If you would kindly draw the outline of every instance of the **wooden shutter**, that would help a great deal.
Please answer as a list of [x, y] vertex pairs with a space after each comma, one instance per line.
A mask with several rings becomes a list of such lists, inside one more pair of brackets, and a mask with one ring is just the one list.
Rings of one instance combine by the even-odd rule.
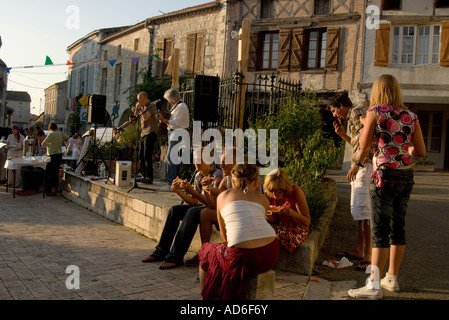
[[338, 64], [340, 33], [340, 28], [339, 27], [335, 28], [327, 28], [327, 42], [326, 49], [325, 66], [325, 70], [334, 71], [338, 70]]
[[157, 54], [160, 58], [161, 60], [154, 58], [156, 61], [156, 74], [158, 75], [162, 75], [164, 71], [163, 68], [163, 54], [164, 40], [162, 39], [157, 41], [156, 46], [155, 54]]
[[278, 66], [278, 70], [281, 71], [289, 71], [290, 66], [291, 46], [292, 35], [292, 31], [293, 30], [290, 29], [286, 30], [280, 30], [279, 33], [279, 47]]
[[390, 34], [390, 24], [379, 24], [379, 29], [376, 30], [375, 54], [374, 61], [374, 66], [387, 66], [389, 63], [389, 56]]
[[293, 29], [292, 34], [291, 52], [290, 63], [290, 71], [298, 71], [302, 69], [303, 60], [304, 44], [304, 40], [303, 29]]
[[442, 23], [441, 38], [440, 59], [440, 65], [443, 66], [449, 66], [449, 21], [443, 21]]
[[248, 69], [248, 71], [256, 71], [257, 65], [257, 58], [258, 40], [259, 36], [257, 32], [253, 32], [255, 33], [251, 33], [250, 39], [249, 50]]
[[204, 35], [202, 34], [197, 34], [196, 37], [196, 45], [195, 56], [194, 69], [194, 73], [199, 74], [201, 74], [203, 70], [203, 66], [204, 46]]
[[186, 55], [185, 72], [185, 73], [192, 74], [194, 71], [194, 62], [196, 47], [195, 49], [196, 41], [196, 34], [191, 34], [187, 35]]
[[163, 70], [164, 74], [166, 69], [167, 69], [169, 61], [168, 59], [172, 57], [173, 53], [173, 39], [169, 38], [168, 38], [164, 40], [164, 50], [163, 59]]

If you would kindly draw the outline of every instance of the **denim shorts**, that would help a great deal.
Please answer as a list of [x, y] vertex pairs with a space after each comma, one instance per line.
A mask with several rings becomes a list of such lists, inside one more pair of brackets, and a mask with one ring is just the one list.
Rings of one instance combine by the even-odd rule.
[[372, 245], [373, 248], [388, 248], [392, 245], [405, 245], [405, 218], [407, 206], [414, 183], [414, 175], [412, 169], [395, 169], [383, 168], [384, 172], [382, 178], [384, 185], [383, 187], [377, 187], [375, 181], [370, 183], [371, 208], [372, 207], [371, 219]]

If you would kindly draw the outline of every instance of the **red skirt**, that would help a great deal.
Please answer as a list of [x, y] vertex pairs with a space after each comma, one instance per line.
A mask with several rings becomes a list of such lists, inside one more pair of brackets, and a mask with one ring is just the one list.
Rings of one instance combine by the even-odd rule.
[[199, 252], [200, 267], [206, 271], [206, 279], [201, 293], [204, 300], [240, 300], [244, 299], [243, 282], [247, 276], [254, 275], [266, 272], [274, 268], [278, 262], [279, 254], [279, 243], [277, 239], [267, 245], [258, 248], [248, 249], [228, 247], [226, 243], [204, 243]]

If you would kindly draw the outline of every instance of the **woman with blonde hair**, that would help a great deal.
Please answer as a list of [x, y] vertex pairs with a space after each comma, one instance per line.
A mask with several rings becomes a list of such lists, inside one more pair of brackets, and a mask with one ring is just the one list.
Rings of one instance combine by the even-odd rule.
[[307, 238], [309, 230], [308, 229], [311, 220], [307, 201], [305, 193], [300, 187], [293, 184], [282, 169], [275, 169], [265, 177], [264, 187], [265, 193], [270, 203], [270, 209], [266, 217], [268, 221], [274, 229], [280, 244], [293, 254], [297, 247]]
[[[357, 155], [355, 163], [361, 168], [374, 138], [376, 143], [375, 153], [373, 160], [373, 171], [370, 191], [372, 211], [371, 223], [372, 241], [372, 256], [371, 275], [368, 279], [366, 286], [348, 291], [349, 296], [358, 298], [379, 299], [383, 297], [381, 288], [391, 291], [399, 291], [397, 276], [405, 251], [406, 244], [405, 233], [405, 217], [408, 203], [414, 182], [411, 157], [423, 157], [427, 153], [418, 117], [404, 106], [398, 81], [394, 76], [386, 74], [378, 78], [373, 84], [370, 105], [365, 121], [365, 126], [359, 139], [361, 152]], [[381, 275], [389, 257], [389, 267], [386, 275], [378, 285], [376, 277]], [[347, 181], [354, 180], [358, 170], [348, 172]]]
[[259, 191], [260, 182], [258, 166], [249, 164], [238, 164], [231, 170], [233, 188], [221, 192], [217, 198], [217, 216], [221, 235], [225, 242], [220, 244], [207, 242], [203, 244], [199, 252], [200, 267], [199, 269], [201, 292], [204, 300], [215, 299], [227, 300], [232, 299], [244, 300], [244, 293], [242, 287], [244, 279], [248, 276], [266, 272], [274, 268], [278, 260], [279, 254], [279, 245], [274, 231], [265, 218], [269, 206], [268, 199]]

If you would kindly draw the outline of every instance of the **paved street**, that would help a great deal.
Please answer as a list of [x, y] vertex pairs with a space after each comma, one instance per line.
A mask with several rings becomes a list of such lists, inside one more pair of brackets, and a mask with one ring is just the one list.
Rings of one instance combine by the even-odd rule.
[[[138, 300], [142, 299], [159, 300], [201, 300], [197, 267], [181, 267], [169, 270], [158, 270], [159, 263], [144, 264], [140, 260], [153, 251], [156, 242], [133, 231], [110, 221], [71, 202], [61, 196], [42, 198], [42, 194], [27, 196], [16, 195], [15, 199], [1, 187], [0, 192], [0, 200], [2, 204], [0, 215], [0, 299], [27, 300], [31, 299], [44, 300], [110, 300]], [[281, 300], [301, 300], [304, 296], [309, 277], [281, 272], [277, 272], [275, 298]], [[79, 268], [79, 289], [67, 289], [66, 280], [74, 288], [73, 270], [65, 270], [71, 265]], [[194, 255], [189, 252], [186, 259]]]
[[[1, 187], [0, 192], [1, 207], [0, 212], [0, 300], [201, 300], [197, 267], [181, 267], [170, 270], [158, 270], [158, 264], [144, 264], [140, 260], [153, 250], [156, 243], [152, 240], [76, 205], [61, 196], [42, 198], [42, 194], [23, 196], [17, 195], [15, 199]], [[402, 269], [401, 286], [406, 290], [395, 298], [404, 299], [449, 299], [449, 278], [445, 271], [449, 269], [448, 254], [448, 228], [449, 174], [418, 173], [407, 220], [409, 244]], [[347, 299], [346, 291], [357, 284], [354, 278], [346, 278], [341, 281], [331, 281], [281, 272], [276, 273], [275, 300]], [[329, 176], [337, 181], [339, 196], [349, 197], [349, 189], [344, 183], [344, 173], [336, 171]], [[75, 285], [73, 269], [66, 270], [69, 266], [79, 270], [79, 290]], [[185, 258], [192, 257], [191, 252]]]

